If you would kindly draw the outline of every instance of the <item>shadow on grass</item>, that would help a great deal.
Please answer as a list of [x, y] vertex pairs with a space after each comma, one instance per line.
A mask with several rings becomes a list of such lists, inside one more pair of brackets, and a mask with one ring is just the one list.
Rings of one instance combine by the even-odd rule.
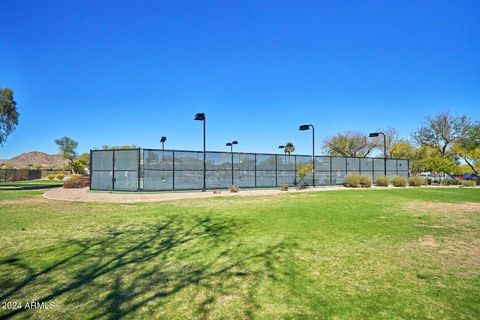
[[[41, 268], [33, 267], [26, 253], [7, 257], [0, 261], [0, 286], [2, 290], [0, 301], [35, 301], [46, 302], [55, 301], [60, 306], [46, 314], [50, 316], [116, 319], [142, 315], [142, 318], [188, 314], [196, 318], [208, 318], [210, 313], [216, 313], [229, 308], [229, 303], [236, 304], [229, 312], [237, 312], [236, 317], [251, 318], [258, 306], [255, 302], [255, 291], [266, 281], [272, 281], [283, 273], [276, 267], [277, 263], [287, 257], [292, 246], [281, 241], [273, 244], [244, 244], [239, 236], [246, 228], [248, 223], [215, 217], [199, 216], [186, 218], [178, 215], [158, 223], [133, 226], [120, 230], [111, 229], [103, 231], [96, 239], [72, 240], [55, 247], [33, 254], [34, 258], [50, 261], [52, 255], [63, 256]], [[0, 317], [5, 319], [22, 314], [26, 316], [36, 311], [26, 309], [0, 310]]]
[[0, 191], [5, 190], [29, 190], [46, 189], [59, 187], [63, 185], [60, 181], [60, 183], [47, 183], [49, 182], [42, 183], [38, 182], [34, 183], [24, 183], [18, 182], [20, 183], [11, 182], [13, 183], [0, 183]]

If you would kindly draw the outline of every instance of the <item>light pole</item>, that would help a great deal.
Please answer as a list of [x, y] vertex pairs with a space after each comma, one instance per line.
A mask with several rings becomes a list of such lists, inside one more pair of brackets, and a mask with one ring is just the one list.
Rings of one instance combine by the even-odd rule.
[[288, 154], [287, 153], [284, 145], [282, 145], [278, 146], [279, 149], [283, 149], [284, 151], [284, 155]]
[[387, 159], [386, 142], [386, 135], [382, 132], [374, 132], [369, 134], [369, 137], [378, 137], [379, 135], [383, 135], [384, 145], [384, 175], [387, 176]]
[[203, 121], [203, 187], [202, 191], [205, 192], [206, 190], [206, 117], [205, 113], [197, 113], [195, 116], [194, 120], [201, 121]]
[[160, 140], [160, 141], [162, 144], [162, 151], [164, 151], [164, 144], [167, 140], [168, 139], [164, 136], [162, 136]]
[[232, 174], [231, 175], [232, 187], [234, 184], [234, 166], [233, 161], [234, 163], [233, 154], [233, 145], [238, 145], [238, 141], [234, 140], [236, 141], [234, 141], [227, 143], [226, 142], [226, 146], [230, 146], [231, 152], [231, 170]]
[[300, 131], [305, 131], [310, 129], [311, 127], [312, 129], [312, 165], [313, 183], [313, 187], [315, 187], [315, 130], [313, 125], [311, 124], [304, 124], [306, 125], [301, 125], [299, 128]]

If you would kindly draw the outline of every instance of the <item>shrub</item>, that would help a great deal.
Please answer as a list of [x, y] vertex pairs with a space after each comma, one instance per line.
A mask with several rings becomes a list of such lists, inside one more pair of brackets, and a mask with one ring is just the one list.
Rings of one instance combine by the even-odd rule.
[[360, 180], [359, 182], [361, 187], [364, 188], [370, 188], [372, 185], [372, 178], [370, 176], [366, 175], [360, 175]]
[[462, 180], [461, 182], [460, 180], [461, 186], [466, 187], [475, 187], [477, 185], [475, 181], [473, 180]]
[[410, 177], [408, 180], [408, 185], [411, 186], [415, 187], [417, 186], [421, 186], [426, 184], [426, 179], [422, 177], [418, 176], [413, 176], [415, 177]]
[[407, 179], [405, 177], [401, 176], [396, 176], [391, 179], [391, 181], [393, 186], [398, 187], [406, 187], [407, 183]]
[[55, 179], [56, 175], [54, 174], [48, 174], [48, 176], [47, 176], [49, 180], [51, 180]]
[[350, 173], [345, 176], [345, 186], [347, 187], [356, 188], [360, 186], [360, 175], [359, 175], [355, 173]]
[[213, 189], [213, 194], [221, 194], [221, 190], [215, 189], [214, 191]]
[[287, 184], [283, 184], [281, 185], [280, 186], [280, 190], [283, 191], [288, 191], [289, 185]]
[[375, 183], [377, 186], [388, 187], [389, 183], [389, 178], [386, 176], [380, 176], [376, 178]]
[[64, 188], [81, 188], [88, 187], [89, 185], [89, 178], [85, 176], [79, 175], [77, 176], [73, 176], [69, 179], [64, 182]]
[[296, 171], [298, 179], [297, 180], [297, 189], [301, 189], [304, 187], [303, 184], [305, 178], [308, 174], [313, 172], [313, 168], [312, 164], [297, 164], [296, 167]]
[[427, 178], [426, 181], [426, 182], [428, 185], [432, 185], [432, 181], [433, 182], [431, 178]]
[[63, 180], [65, 176], [66, 175], [62, 173], [58, 173], [56, 176], [57, 179], [59, 180]]
[[230, 188], [230, 192], [232, 193], [236, 193], [240, 191], [240, 188], [238, 186], [232, 185]]
[[459, 179], [444, 179], [441, 181], [441, 185], [446, 186], [456, 185], [460, 185], [461, 183]]
[[454, 185], [461, 185], [461, 180], [459, 179], [455, 179], [457, 178], [453, 179], [452, 180], [451, 184]]

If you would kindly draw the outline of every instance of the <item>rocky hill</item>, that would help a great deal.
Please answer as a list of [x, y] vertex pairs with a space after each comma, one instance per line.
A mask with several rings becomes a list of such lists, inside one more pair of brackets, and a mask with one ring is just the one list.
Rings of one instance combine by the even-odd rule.
[[10, 159], [0, 160], [0, 165], [12, 166], [15, 168], [27, 168], [31, 165], [40, 165], [43, 167], [47, 168], [63, 166], [66, 162], [61, 155], [51, 155], [43, 152], [35, 151], [24, 153]]

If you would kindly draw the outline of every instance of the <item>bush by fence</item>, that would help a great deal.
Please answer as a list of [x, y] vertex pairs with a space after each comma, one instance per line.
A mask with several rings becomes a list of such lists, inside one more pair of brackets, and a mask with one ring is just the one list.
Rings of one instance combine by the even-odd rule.
[[416, 176], [414, 177], [410, 177], [408, 180], [408, 185], [411, 186], [422, 186], [426, 184], [426, 179], [424, 177]]
[[364, 188], [370, 188], [372, 184], [372, 178], [368, 175], [363, 175], [355, 173], [350, 173], [345, 176], [345, 186], [353, 188], [361, 187]]
[[475, 187], [477, 185], [476, 181], [472, 180], [463, 180], [460, 182], [461, 186], [466, 187]]
[[360, 186], [360, 175], [355, 173], [350, 173], [345, 176], [345, 186], [348, 187], [352, 188], [356, 188]]
[[372, 177], [367, 175], [360, 175], [360, 186], [363, 188], [370, 188], [372, 185]]
[[72, 175], [71, 177], [64, 182], [64, 188], [81, 188], [88, 187], [89, 185], [89, 178], [85, 176], [79, 175]]
[[391, 179], [391, 181], [392, 185], [396, 187], [406, 187], [407, 185], [407, 179], [404, 177], [400, 176], [396, 176]]
[[386, 176], [379, 176], [375, 181], [375, 183], [377, 186], [388, 187], [389, 185], [389, 178]]

